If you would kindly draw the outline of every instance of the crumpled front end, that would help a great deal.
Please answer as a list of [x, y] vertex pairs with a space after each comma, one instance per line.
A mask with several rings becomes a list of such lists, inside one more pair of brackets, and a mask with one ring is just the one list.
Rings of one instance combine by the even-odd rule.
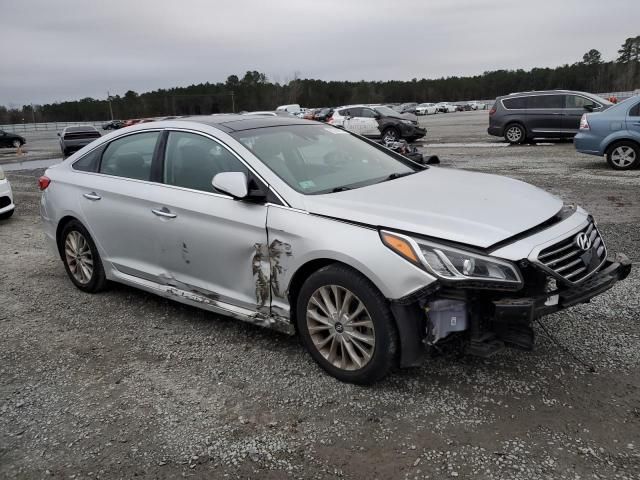
[[607, 257], [607, 250], [594, 222], [589, 216], [586, 222], [553, 239], [534, 248], [527, 257], [515, 262], [521, 280], [519, 284], [502, 284], [489, 281], [463, 281], [441, 278], [435, 283], [406, 297], [391, 301], [391, 307], [397, 321], [401, 342], [401, 366], [416, 366], [421, 363], [427, 347], [434, 347], [455, 339], [460, 340], [467, 354], [488, 357], [508, 347], [531, 350], [535, 343], [533, 324], [536, 319], [581, 303], [588, 303], [590, 299], [604, 292], [629, 275], [632, 263], [624, 254], [618, 254], [613, 258]]

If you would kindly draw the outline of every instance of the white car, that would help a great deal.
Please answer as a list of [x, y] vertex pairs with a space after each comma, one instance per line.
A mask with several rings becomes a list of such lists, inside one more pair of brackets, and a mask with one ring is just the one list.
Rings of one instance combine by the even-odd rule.
[[437, 112], [442, 113], [449, 113], [456, 112], [458, 108], [454, 105], [450, 104], [446, 102], [441, 102], [437, 104], [436, 105]]
[[8, 180], [5, 176], [4, 172], [0, 166], [0, 220], [3, 220], [7, 219], [13, 215], [15, 208], [13, 201], [12, 189]]
[[437, 108], [435, 104], [433, 103], [422, 103], [416, 106], [416, 115], [427, 115], [436, 114], [437, 112]]
[[472, 101], [467, 104], [470, 106], [471, 110], [482, 110], [486, 109], [486, 105], [484, 103], [480, 103], [475, 101]]

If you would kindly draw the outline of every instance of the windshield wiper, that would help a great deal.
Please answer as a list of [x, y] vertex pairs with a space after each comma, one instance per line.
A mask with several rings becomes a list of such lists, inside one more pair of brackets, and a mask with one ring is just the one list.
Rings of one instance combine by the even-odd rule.
[[398, 173], [393, 173], [389, 175], [384, 179], [381, 181], [386, 181], [395, 179], [410, 175], [416, 173], [415, 171], [408, 171], [410, 172]]
[[336, 187], [331, 190], [332, 193], [340, 192], [350, 190], [352, 189], [352, 187], [344, 186], [339, 186], [341, 187]]

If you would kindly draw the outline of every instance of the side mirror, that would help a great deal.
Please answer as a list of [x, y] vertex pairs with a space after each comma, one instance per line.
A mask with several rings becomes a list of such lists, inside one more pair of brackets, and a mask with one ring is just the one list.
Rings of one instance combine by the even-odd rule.
[[584, 109], [589, 112], [593, 112], [595, 105], [591, 104], [589, 105], [584, 105]]
[[215, 175], [212, 180], [213, 187], [218, 190], [231, 196], [236, 199], [241, 199], [247, 197], [248, 193], [248, 180], [246, 174], [242, 172], [222, 172]]
[[381, 114], [380, 113], [376, 113], [374, 116], [374, 119], [379, 120], [381, 118]]
[[60, 138], [61, 135], [59, 131], [57, 134], [57, 136], [59, 136]]

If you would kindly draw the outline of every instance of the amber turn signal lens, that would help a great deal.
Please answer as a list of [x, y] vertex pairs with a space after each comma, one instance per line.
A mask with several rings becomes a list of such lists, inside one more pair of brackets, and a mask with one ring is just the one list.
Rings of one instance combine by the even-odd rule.
[[391, 234], [386, 232], [381, 232], [381, 238], [384, 244], [392, 250], [408, 260], [416, 264], [420, 263], [416, 253], [408, 241], [404, 239]]

